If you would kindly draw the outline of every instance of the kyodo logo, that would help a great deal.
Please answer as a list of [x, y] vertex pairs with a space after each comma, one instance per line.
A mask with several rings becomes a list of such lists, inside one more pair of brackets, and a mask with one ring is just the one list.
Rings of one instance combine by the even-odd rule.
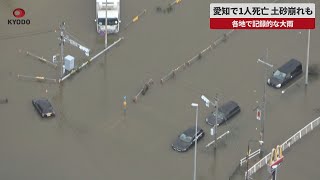
[[14, 9], [12, 13], [13, 15], [16, 19], [8, 19], [8, 24], [11, 25], [26, 25], [24, 24], [29, 25], [30, 23], [30, 19], [20, 19], [24, 17], [26, 13], [24, 9], [20, 8], [15, 8], [17, 9]]

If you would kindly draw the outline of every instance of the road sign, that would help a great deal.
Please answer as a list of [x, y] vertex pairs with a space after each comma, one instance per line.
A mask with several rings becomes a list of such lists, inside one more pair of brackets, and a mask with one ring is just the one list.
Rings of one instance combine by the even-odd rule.
[[53, 57], [53, 62], [54, 64], [57, 59], [57, 56], [55, 54]]
[[211, 132], [210, 130], [212, 136], [214, 136], [216, 134], [215, 129], [215, 127], [211, 128]]
[[261, 120], [261, 111], [258, 107], [257, 109], [256, 116], [257, 120]]
[[201, 98], [205, 103], [206, 107], [209, 107], [210, 103], [210, 100], [203, 95], [202, 94]]

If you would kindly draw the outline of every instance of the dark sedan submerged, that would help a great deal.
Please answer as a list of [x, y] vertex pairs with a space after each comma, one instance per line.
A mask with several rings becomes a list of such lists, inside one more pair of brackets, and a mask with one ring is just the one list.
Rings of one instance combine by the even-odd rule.
[[239, 106], [236, 102], [232, 101], [229, 101], [218, 108], [218, 113], [214, 112], [210, 113], [206, 119], [207, 124], [208, 124], [212, 126], [216, 125], [215, 124], [216, 118], [217, 116], [217, 125], [223, 124], [225, 122], [230, 119], [241, 111]]
[[40, 99], [36, 99], [32, 100], [32, 103], [35, 108], [40, 115], [44, 118], [44, 117], [48, 117], [55, 116], [55, 113], [51, 104], [47, 99], [41, 98]]
[[197, 129], [197, 136], [195, 136], [196, 128], [194, 127], [190, 127], [179, 135], [177, 139], [176, 139], [172, 145], [172, 148], [177, 151], [180, 152], [184, 152], [190, 149], [190, 148], [194, 145], [196, 138], [198, 142], [204, 135], [204, 131], [199, 126]]
[[278, 89], [279, 88], [283, 87], [284, 85], [293, 80], [293, 79], [301, 74], [302, 74], [303, 70], [302, 71], [302, 66], [301, 62], [295, 59], [291, 59], [286, 63], [276, 70], [268, 80], [267, 83], [268, 85]]

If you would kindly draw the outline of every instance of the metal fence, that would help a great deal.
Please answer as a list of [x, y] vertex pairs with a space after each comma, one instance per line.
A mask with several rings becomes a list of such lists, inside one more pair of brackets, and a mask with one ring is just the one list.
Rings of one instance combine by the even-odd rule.
[[[310, 132], [316, 128], [320, 123], [320, 117], [318, 117], [318, 118], [314, 120], [300, 130], [287, 140], [281, 145], [281, 146], [283, 150], [284, 151], [289, 148], [296, 142], [302, 138], [302, 137]], [[254, 165], [246, 172], [245, 177], [248, 174], [249, 177], [255, 173], [264, 166], [267, 165], [271, 157], [271, 153], [270, 153], [267, 155]]]
[[195, 62], [201, 59], [203, 55], [210, 50], [211, 50], [217, 47], [224, 42], [228, 41], [227, 40], [235, 30], [230, 30], [222, 35], [211, 44], [207, 47], [198, 53], [190, 59], [176, 68], [173, 69], [167, 74], [160, 79], [160, 83], [163, 84], [167, 81], [174, 78], [178, 72], [182, 72], [184, 70], [188, 67], [189, 67]]

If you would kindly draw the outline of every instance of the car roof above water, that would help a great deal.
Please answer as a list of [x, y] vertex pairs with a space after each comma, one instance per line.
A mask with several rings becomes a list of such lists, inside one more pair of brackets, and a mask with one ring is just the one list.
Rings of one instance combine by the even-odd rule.
[[[196, 133], [195, 132], [196, 127], [194, 126], [192, 127], [190, 127], [182, 133], [186, 134], [188, 136], [192, 136]], [[198, 125], [197, 129], [198, 127], [198, 131], [201, 131], [202, 130]]]
[[52, 106], [50, 102], [49, 103], [48, 99], [42, 98], [38, 98], [40, 99], [34, 99], [33, 101], [39, 105], [43, 108], [51, 108]]
[[234, 109], [239, 107], [239, 105], [234, 101], [228, 101], [228, 102], [224, 104], [220, 107], [219, 106], [219, 111], [224, 112], [222, 113], [227, 113], [233, 110]]
[[284, 64], [279, 68], [277, 69], [280, 71], [284, 73], [288, 73], [291, 72], [296, 69], [297, 66], [302, 65], [301, 62], [295, 59], [290, 59], [289, 61]]

